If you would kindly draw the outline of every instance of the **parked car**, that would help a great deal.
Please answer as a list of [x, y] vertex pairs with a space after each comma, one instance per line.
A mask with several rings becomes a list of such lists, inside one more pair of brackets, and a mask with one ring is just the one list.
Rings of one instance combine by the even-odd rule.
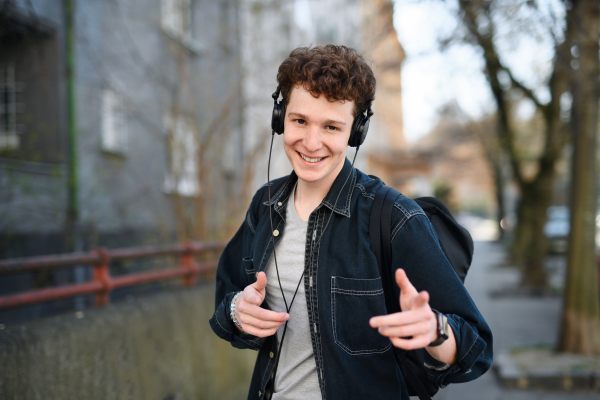
[[549, 240], [549, 251], [556, 253], [566, 253], [568, 246], [568, 237], [570, 229], [569, 212], [568, 207], [562, 206], [552, 206], [548, 208], [547, 213], [548, 219], [544, 227], [544, 234]]

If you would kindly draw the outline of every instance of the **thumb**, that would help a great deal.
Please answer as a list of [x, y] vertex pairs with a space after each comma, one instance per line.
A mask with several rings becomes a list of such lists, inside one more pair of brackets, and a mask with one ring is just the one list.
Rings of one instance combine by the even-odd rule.
[[257, 291], [261, 292], [266, 288], [267, 284], [267, 278], [265, 272], [259, 272], [257, 276], [257, 281], [253, 284], [252, 285]]
[[407, 277], [406, 272], [402, 269], [397, 269], [395, 275], [396, 281], [400, 289], [402, 295], [410, 295], [417, 294], [416, 290]]
[[412, 299], [411, 309], [417, 309], [423, 307], [428, 304], [429, 299], [429, 295], [427, 291], [422, 291], [416, 296]]

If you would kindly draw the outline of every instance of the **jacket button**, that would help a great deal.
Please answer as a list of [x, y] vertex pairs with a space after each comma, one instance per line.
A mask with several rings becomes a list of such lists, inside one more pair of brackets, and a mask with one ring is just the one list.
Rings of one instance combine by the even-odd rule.
[[276, 238], [279, 234], [279, 231], [277, 229], [273, 231], [273, 234]]
[[278, 206], [282, 206], [282, 202], [278, 202]]
[[262, 393], [259, 389], [259, 393], [258, 391], [259, 394], [259, 397], [262, 396]]
[[270, 358], [274, 358], [274, 353], [272, 352], [270, 352], [269, 356], [270, 354]]

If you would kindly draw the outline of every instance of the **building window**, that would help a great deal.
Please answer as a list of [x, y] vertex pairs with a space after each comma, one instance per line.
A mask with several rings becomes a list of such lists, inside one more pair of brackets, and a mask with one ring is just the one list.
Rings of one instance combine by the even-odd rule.
[[127, 149], [127, 135], [126, 118], [123, 97], [116, 91], [110, 88], [105, 88], [102, 92], [102, 120], [101, 127], [102, 149], [109, 152], [121, 154], [125, 153]]
[[15, 70], [13, 64], [8, 66], [0, 67], [0, 149], [17, 149], [19, 146], [19, 141], [17, 125], [17, 112], [20, 111], [17, 102], [17, 97], [18, 85], [15, 79]]
[[191, 0], [162, 0], [161, 5], [161, 27], [168, 35], [174, 38], [183, 39], [191, 36], [190, 30], [191, 26]]
[[198, 161], [197, 157], [198, 149], [198, 144], [196, 134], [193, 125], [190, 120], [182, 116], [175, 119], [167, 118], [166, 124], [169, 133], [170, 169], [165, 180], [165, 191], [168, 193], [176, 193], [180, 195], [193, 197], [198, 195], [200, 189], [198, 179]]
[[161, 27], [167, 36], [176, 41], [186, 49], [193, 54], [198, 55], [203, 51], [204, 47], [201, 43], [192, 37], [192, 13], [191, 0], [161, 0]]

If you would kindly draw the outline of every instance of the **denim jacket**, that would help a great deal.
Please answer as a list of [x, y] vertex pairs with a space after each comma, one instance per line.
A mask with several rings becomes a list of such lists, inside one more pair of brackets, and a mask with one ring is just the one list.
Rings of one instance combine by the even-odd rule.
[[[306, 239], [304, 284], [312, 344], [322, 398], [328, 400], [356, 398], [383, 399], [410, 399], [402, 375], [394, 357], [391, 342], [369, 326], [369, 318], [386, 314], [385, 300], [375, 254], [370, 251], [369, 234], [369, 216], [375, 193], [382, 182], [352, 168], [348, 159], [320, 205], [310, 214]], [[492, 335], [490, 329], [447, 260], [439, 245], [435, 231], [421, 208], [412, 200], [401, 195], [396, 201], [392, 216], [392, 261], [394, 269], [402, 267], [416, 289], [429, 291], [431, 307], [445, 314], [456, 338], [457, 348], [457, 364], [447, 365], [426, 354], [425, 366], [431, 380], [441, 387], [454, 383], [470, 381], [480, 376], [490, 368], [492, 361]], [[257, 273], [265, 270], [273, 249], [268, 211], [257, 221], [266, 184], [254, 196], [244, 222], [225, 249], [220, 259], [217, 273], [215, 313], [209, 322], [214, 332], [237, 348], [247, 348], [259, 351], [247, 399], [261, 399], [277, 355], [277, 337], [260, 338], [237, 331], [229, 316], [230, 302], [235, 293], [255, 282]], [[280, 232], [274, 239], [277, 244], [284, 233], [287, 201], [298, 178], [293, 171], [279, 191], [272, 193], [273, 229]], [[332, 212], [331, 220], [320, 241], [318, 240]], [[312, 259], [307, 259], [316, 244]], [[261, 307], [270, 308], [264, 301]], [[343, 187], [349, 172], [351, 176]], [[338, 194], [340, 199], [333, 208]]]

